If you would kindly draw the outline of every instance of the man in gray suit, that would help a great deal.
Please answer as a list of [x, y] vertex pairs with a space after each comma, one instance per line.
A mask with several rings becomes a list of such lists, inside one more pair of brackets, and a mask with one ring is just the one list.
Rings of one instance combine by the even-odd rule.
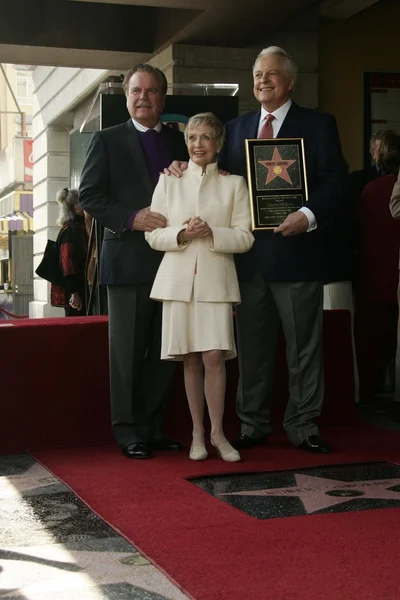
[[281, 326], [286, 340], [286, 352], [289, 375], [289, 398], [284, 419], [284, 427], [290, 441], [296, 446], [310, 452], [325, 453], [330, 451], [329, 445], [321, 439], [315, 419], [320, 415], [324, 394], [322, 347], [323, 289], [323, 249], [322, 245], [323, 225], [340, 212], [347, 176], [335, 120], [331, 115], [300, 107], [291, 99], [296, 77], [296, 65], [284, 50], [277, 47], [270, 47], [263, 50], [256, 59], [253, 70], [254, 94], [260, 105], [260, 110], [242, 115], [227, 124], [225, 143], [221, 153], [220, 166], [231, 173], [246, 176], [245, 138], [303, 138], [304, 142], [309, 196], [307, 205], [292, 213], [273, 231], [255, 231], [255, 242], [251, 251], [236, 258], [242, 301], [237, 308], [237, 322], [240, 375], [237, 400], [237, 411], [242, 424], [240, 438], [232, 442], [236, 448], [241, 449], [265, 443], [271, 430], [270, 413], [273, 391], [276, 352]]
[[127, 458], [150, 458], [153, 450], [176, 450], [182, 448], [179, 443], [164, 437], [162, 429], [165, 409], [174, 372], [174, 364], [160, 360], [161, 320], [161, 304], [150, 299], [149, 294], [163, 254], [152, 250], [145, 240], [144, 233], [166, 225], [165, 217], [149, 210], [154, 189], [160, 173], [174, 159], [187, 159], [187, 152], [182, 133], [161, 125], [160, 116], [164, 106], [168, 83], [162, 71], [144, 63], [133, 68], [126, 74], [123, 85], [126, 94], [127, 108], [131, 118], [125, 123], [95, 133], [90, 144], [82, 174], [79, 199], [81, 207], [105, 227], [100, 263], [100, 282], [107, 286], [108, 298], [112, 427], [117, 443]]

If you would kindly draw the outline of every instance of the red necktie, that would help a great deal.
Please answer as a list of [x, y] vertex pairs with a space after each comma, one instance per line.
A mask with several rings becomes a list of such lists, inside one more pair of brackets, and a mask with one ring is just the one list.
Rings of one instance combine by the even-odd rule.
[[272, 122], [275, 118], [273, 114], [268, 114], [265, 119], [262, 127], [258, 136], [258, 138], [266, 139], [270, 139], [274, 137], [273, 133]]

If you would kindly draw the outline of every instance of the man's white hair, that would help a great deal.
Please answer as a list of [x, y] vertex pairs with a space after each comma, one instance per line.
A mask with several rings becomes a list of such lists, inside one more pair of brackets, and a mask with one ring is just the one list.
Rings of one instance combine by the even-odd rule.
[[297, 73], [297, 67], [296, 63], [292, 60], [291, 56], [283, 49], [277, 46], [270, 46], [263, 49], [258, 55], [253, 66], [253, 74], [258, 61], [262, 56], [269, 55], [279, 55], [284, 58], [285, 70], [288, 75], [294, 79], [294, 83], [296, 83]]

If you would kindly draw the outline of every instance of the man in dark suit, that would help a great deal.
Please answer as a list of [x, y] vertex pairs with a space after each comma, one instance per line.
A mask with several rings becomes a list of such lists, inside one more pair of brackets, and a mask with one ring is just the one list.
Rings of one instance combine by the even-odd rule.
[[284, 427], [291, 443], [310, 452], [328, 453], [331, 447], [320, 438], [318, 428], [314, 421], [320, 414], [324, 396], [322, 341], [323, 297], [323, 270], [322, 235], [323, 225], [340, 210], [347, 175], [335, 120], [331, 115], [300, 107], [290, 99], [295, 84], [296, 66], [285, 51], [277, 47], [271, 47], [262, 51], [257, 58], [253, 70], [255, 98], [261, 103], [261, 110], [243, 115], [228, 123], [226, 130], [226, 141], [220, 157], [220, 166], [231, 173], [246, 176], [245, 138], [303, 138], [304, 142], [309, 196], [307, 205], [292, 213], [273, 231], [256, 231], [253, 249], [249, 253], [235, 257], [240, 282], [242, 302], [237, 308], [237, 317], [240, 373], [237, 401], [237, 411], [242, 423], [242, 436], [232, 444], [242, 449], [266, 442], [270, 431], [270, 407], [272, 400], [276, 351], [281, 325], [286, 339], [286, 352], [289, 375], [289, 398], [284, 419]]
[[160, 115], [164, 107], [167, 85], [166, 78], [160, 70], [146, 64], [136, 66], [126, 74], [123, 85], [126, 95], [128, 111], [131, 117], [128, 122], [95, 133], [90, 144], [82, 174], [80, 189], [80, 206], [105, 227], [100, 263], [100, 282], [107, 286], [108, 297], [112, 427], [116, 440], [125, 455], [130, 458], [151, 458], [153, 449], [166, 450], [181, 449], [180, 444], [163, 436], [163, 418], [174, 370], [173, 365], [160, 359], [161, 319], [161, 304], [149, 299], [149, 294], [163, 254], [152, 250], [145, 240], [144, 233], [166, 225], [165, 217], [149, 210], [154, 189], [160, 173], [174, 159], [187, 159], [187, 150], [181, 133], [161, 125]]

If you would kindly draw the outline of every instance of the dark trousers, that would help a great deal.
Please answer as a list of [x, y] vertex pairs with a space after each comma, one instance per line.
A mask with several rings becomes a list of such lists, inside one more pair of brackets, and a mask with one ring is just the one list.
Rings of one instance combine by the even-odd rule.
[[237, 397], [237, 412], [242, 424], [242, 433], [254, 437], [267, 437], [271, 430], [270, 415], [274, 383], [276, 354], [280, 332], [282, 327], [286, 341], [286, 356], [289, 374], [289, 398], [284, 419], [284, 427], [291, 442], [297, 446], [307, 437], [318, 433], [318, 429], [313, 420], [320, 415], [324, 394], [322, 340], [323, 304], [323, 286], [318, 282], [268, 283], [257, 273], [253, 278], [240, 284], [242, 303], [236, 308], [240, 378]]
[[173, 377], [175, 365], [168, 361], [160, 361], [161, 343], [161, 324], [162, 304], [150, 299], [151, 284], [139, 286], [108, 286], [109, 336], [111, 402], [112, 427], [115, 437], [120, 447], [125, 447], [132, 443], [152, 441], [163, 436], [163, 419]]
[[398, 311], [397, 306], [383, 303], [376, 303], [358, 302], [356, 306], [355, 325], [355, 340], [360, 392], [360, 402], [367, 404], [373, 402], [374, 398], [386, 369], [390, 362], [396, 357], [396, 342]]
[[66, 317], [71, 317], [86, 316], [86, 309], [84, 308], [80, 309], [82, 310], [77, 310], [69, 306], [64, 308]]

